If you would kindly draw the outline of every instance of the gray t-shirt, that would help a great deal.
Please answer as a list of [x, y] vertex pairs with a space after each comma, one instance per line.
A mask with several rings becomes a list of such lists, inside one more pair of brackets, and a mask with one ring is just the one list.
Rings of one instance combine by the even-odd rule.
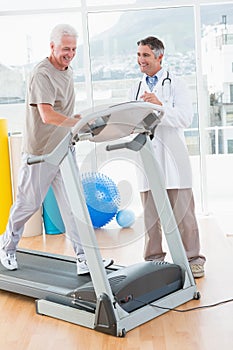
[[26, 121], [24, 133], [23, 152], [35, 155], [39, 155], [49, 153], [54, 149], [69, 131], [70, 128], [52, 125], [43, 123], [38, 110], [37, 105], [43, 103], [52, 105], [55, 111], [65, 115], [67, 117], [72, 117], [74, 110], [75, 96], [74, 91], [73, 76], [72, 69], [69, 67], [63, 71], [57, 70], [50, 62], [48, 58], [46, 58], [34, 68], [29, 79], [28, 86], [26, 106]]

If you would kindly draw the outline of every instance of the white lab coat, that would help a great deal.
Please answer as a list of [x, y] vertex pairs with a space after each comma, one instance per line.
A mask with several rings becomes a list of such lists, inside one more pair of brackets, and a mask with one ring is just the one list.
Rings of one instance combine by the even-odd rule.
[[[155, 156], [161, 168], [165, 181], [165, 185], [167, 189], [173, 189], [192, 188], [192, 175], [189, 157], [184, 135], [184, 128], [187, 128], [191, 125], [193, 117], [193, 113], [191, 101], [185, 82], [179, 77], [177, 77], [169, 72], [169, 76], [171, 79], [171, 85], [168, 84], [166, 88], [162, 89], [162, 81], [167, 76], [167, 72], [164, 71], [162, 76], [157, 83], [153, 91], [161, 102], [162, 101], [165, 112], [161, 122], [157, 127], [155, 131], [155, 135], [152, 141], [155, 154]], [[149, 188], [146, 177], [140, 172], [139, 177], [139, 191], [147, 191]], [[146, 76], [144, 74], [137, 100], [140, 100], [140, 97], [145, 91], [150, 92], [150, 91], [146, 83]], [[135, 101], [139, 85], [139, 80], [132, 89], [130, 95], [130, 99]], [[171, 92], [168, 102], [165, 102], [165, 96], [168, 92], [169, 87]]]

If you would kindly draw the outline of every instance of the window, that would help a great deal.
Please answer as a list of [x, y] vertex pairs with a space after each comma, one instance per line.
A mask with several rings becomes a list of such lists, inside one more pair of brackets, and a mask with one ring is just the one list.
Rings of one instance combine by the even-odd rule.
[[230, 84], [229, 89], [230, 87], [230, 102], [232, 102], [233, 104], [233, 84]]
[[[192, 161], [194, 190], [197, 204], [205, 205], [208, 199], [211, 203], [209, 210], [214, 211], [224, 208], [223, 203], [233, 198], [232, 187], [226, 178], [227, 168], [232, 162], [232, 139], [233, 81], [231, 77], [233, 70], [232, 56], [233, 52], [233, 27], [232, 4], [224, 1], [199, 0], [192, 2], [184, 0], [177, 2], [173, 0], [160, 1], [142, 0], [72, 0], [63, 1], [55, 0], [34, 2], [27, 0], [1, 0], [0, 35], [1, 46], [0, 69], [0, 117], [7, 118], [10, 132], [21, 131], [24, 120], [24, 104], [27, 76], [33, 65], [49, 54], [49, 32], [56, 23], [68, 22], [76, 27], [80, 35], [78, 45], [77, 56], [73, 63], [76, 95], [76, 112], [98, 105], [122, 102], [127, 100], [129, 90], [135, 80], [139, 78], [140, 74], [137, 64], [136, 49], [136, 41], [151, 34], [160, 37], [166, 45], [165, 56], [163, 65], [186, 79], [192, 97], [194, 113], [193, 124], [184, 132]], [[197, 27], [199, 16], [195, 18], [195, 14], [199, 9], [200, 4], [201, 28]], [[224, 179], [217, 187], [215, 179], [219, 171], [223, 172], [217, 176]], [[200, 30], [200, 37], [195, 37], [195, 28]], [[90, 161], [96, 162], [94, 150]], [[203, 56], [198, 50], [200, 43], [203, 51]]]
[[233, 153], [233, 139], [229, 140], [228, 141], [228, 153]]
[[[19, 0], [21, 1], [15, 0], [10, 0], [12, 1], [5, 0], [1, 0], [1, 11], [10, 11], [21, 10], [19, 11], [28, 10], [49, 9], [53, 9], [64, 8], [64, 1], [60, 0], [40, 0], [39, 2], [35, 2], [30, 0]], [[81, 5], [81, 0], [66, 0], [65, 3], [65, 7], [67, 8], [72, 7], [76, 7]]]

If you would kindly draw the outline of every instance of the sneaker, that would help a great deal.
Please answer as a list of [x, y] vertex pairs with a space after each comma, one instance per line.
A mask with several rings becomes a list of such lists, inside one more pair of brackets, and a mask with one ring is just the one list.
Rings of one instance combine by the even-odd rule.
[[191, 271], [192, 271], [194, 279], [195, 278], [199, 278], [204, 277], [204, 266], [200, 264], [190, 264]]
[[0, 250], [0, 260], [3, 266], [9, 270], [17, 270], [18, 268], [17, 260], [16, 259], [16, 255], [15, 253], [11, 253], [11, 254], [6, 252], [2, 247]]
[[[82, 275], [87, 274], [89, 273], [89, 269], [87, 263], [87, 261], [85, 260], [81, 260], [79, 257], [77, 260], [77, 275]], [[105, 268], [106, 268], [112, 265], [114, 261], [112, 260], [114, 259], [104, 259], [102, 260]]]

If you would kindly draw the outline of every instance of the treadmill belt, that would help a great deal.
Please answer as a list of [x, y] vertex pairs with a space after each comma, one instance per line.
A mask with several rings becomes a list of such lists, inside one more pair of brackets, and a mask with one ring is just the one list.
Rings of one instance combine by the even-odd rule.
[[91, 280], [90, 275], [77, 276], [76, 260], [75, 258], [67, 257], [34, 251], [18, 250], [16, 254], [19, 268], [14, 271], [7, 270], [0, 263], [0, 289], [6, 290], [34, 297], [41, 298], [47, 296], [48, 293], [65, 295], [72, 290], [81, 286]]

